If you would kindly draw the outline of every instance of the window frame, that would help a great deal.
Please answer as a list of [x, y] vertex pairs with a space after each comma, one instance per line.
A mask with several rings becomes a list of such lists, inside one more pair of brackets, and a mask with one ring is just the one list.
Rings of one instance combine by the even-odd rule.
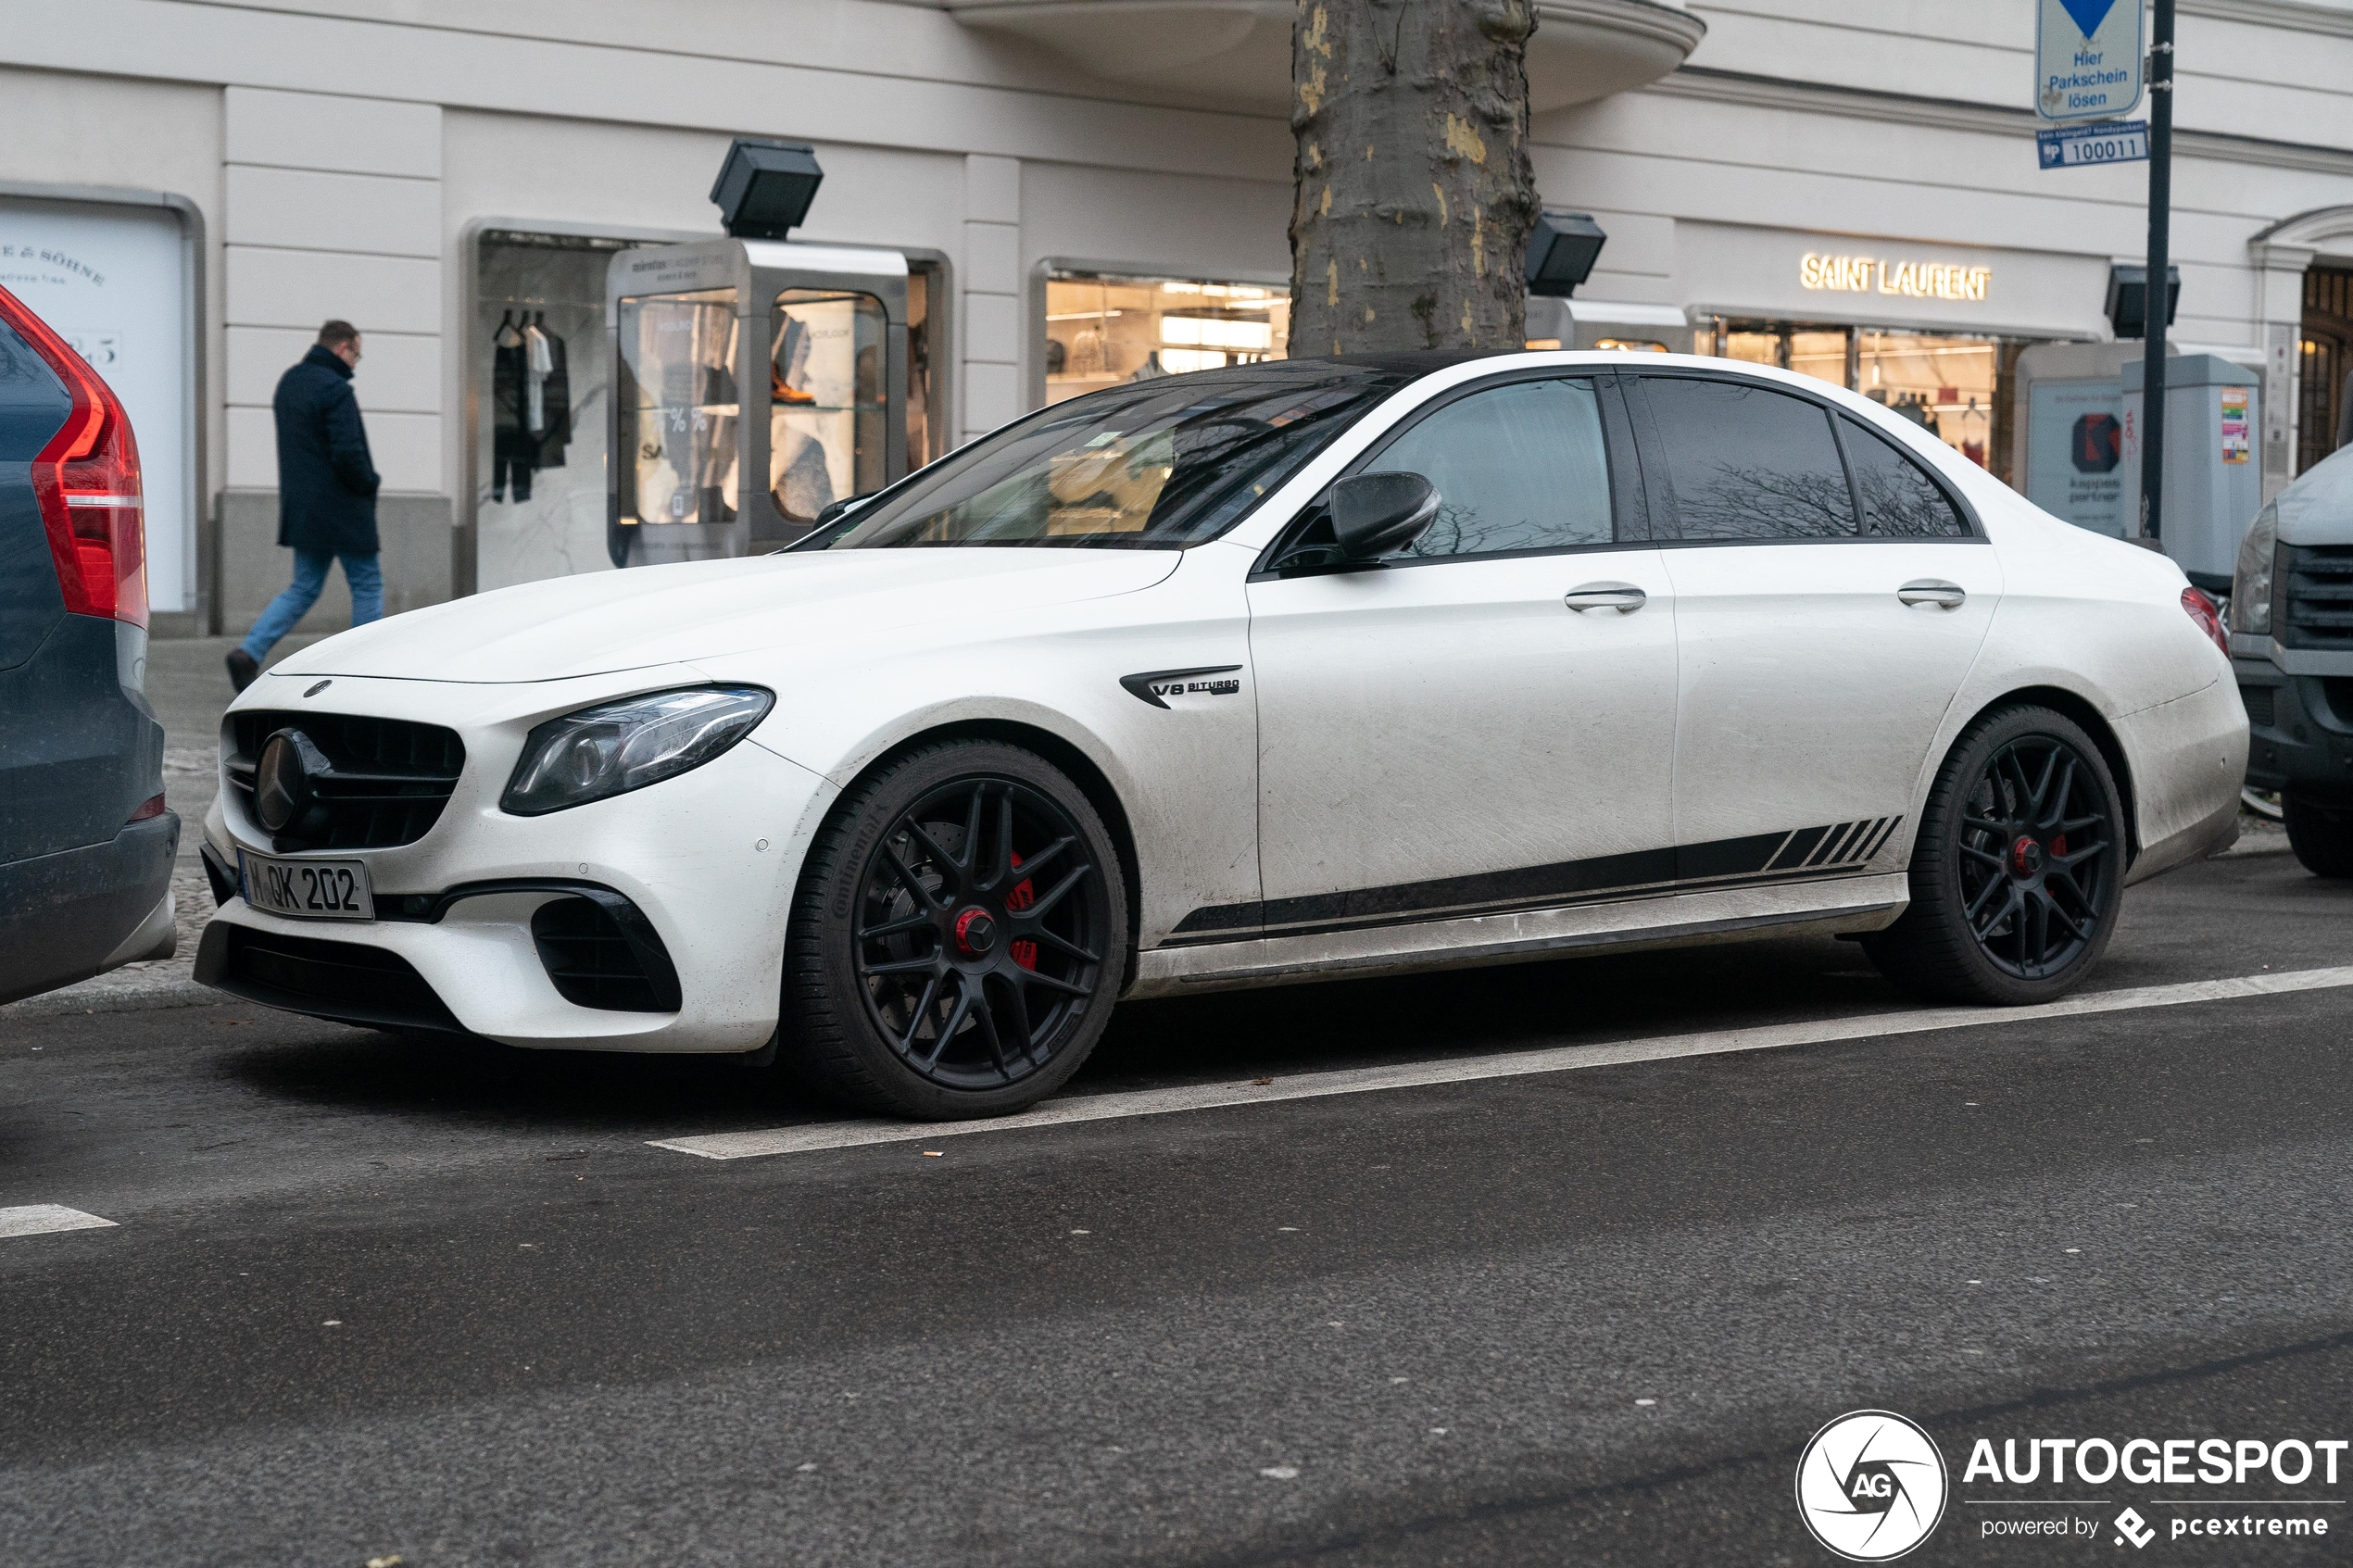
[[1896, 535], [1876, 536], [1867, 533], [1868, 517], [1844, 426], [1850, 422], [1869, 430], [1868, 422], [1832, 400], [1805, 389], [1749, 376], [1708, 369], [1678, 367], [1619, 371], [1623, 381], [1640, 383], [1656, 380], [1714, 381], [1781, 395], [1815, 407], [1827, 416], [1847, 484], [1856, 532], [1845, 536], [1684, 538], [1677, 508], [1662, 491], [1667, 456], [1644, 388], [1631, 385], [1622, 392], [1633, 422], [1634, 443], [1642, 459], [1643, 481], [1652, 521], [1650, 544], [1660, 548], [1729, 547], [1851, 545], [1990, 544], [1976, 509], [1935, 467], [1906, 451], [1901, 442], [1875, 431], [1899, 456], [1925, 475], [1962, 521], [1963, 533], [1925, 537]]
[[1320, 495], [1275, 534], [1260, 553], [1247, 577], [1249, 582], [1647, 548], [1656, 544], [1639, 449], [1617, 370], [1604, 367], [1550, 366], [1511, 370], [1455, 385], [1425, 399], [1348, 461], [1332, 483], [1363, 472], [1389, 448], [1426, 420], [1461, 400], [1505, 386], [1545, 381], [1587, 381], [1593, 385], [1603, 428], [1613, 537], [1607, 542], [1454, 555], [1307, 564], [1277, 571], [1275, 565], [1326, 517], [1324, 498]]
[[[1892, 436], [1870, 428], [1849, 411], [1832, 408], [1832, 421], [1856, 501], [1859, 543], [1920, 543], [1984, 538], [1974, 511], [1943, 476], [1908, 451]], [[1897, 458], [1923, 475], [1952, 508], [1962, 526], [1962, 533], [1949, 535], [1870, 535], [1868, 532], [1869, 519], [1858, 480], [1855, 455], [1848, 447], [1850, 423], [1892, 449]]]

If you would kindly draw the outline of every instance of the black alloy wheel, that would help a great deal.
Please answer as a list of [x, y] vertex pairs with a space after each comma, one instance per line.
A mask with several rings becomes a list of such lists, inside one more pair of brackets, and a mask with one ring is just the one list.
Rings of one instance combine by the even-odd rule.
[[2116, 923], [2128, 857], [2120, 796], [2101, 751], [2075, 722], [2050, 709], [2022, 707], [2000, 710], [1976, 722], [1957, 743], [1930, 795], [1910, 867], [1911, 906], [1895, 924], [1865, 939], [1865, 948], [1881, 971], [1908, 989], [1935, 999], [2017, 1005], [2049, 1000], [2073, 988], [2103, 953]]
[[1099, 1038], [1126, 971], [1126, 905], [1115, 851], [1086, 796], [1039, 758], [993, 742], [963, 742], [926, 748], [890, 765], [847, 797], [812, 852], [797, 905], [787, 965], [788, 1047], [803, 1076], [835, 1098], [892, 1113], [935, 1119], [1006, 1113], [1034, 1103], [1066, 1081]]
[[2084, 759], [2061, 739], [2031, 734], [1997, 749], [1967, 798], [1958, 847], [1965, 916], [1982, 953], [1997, 969], [2020, 980], [2036, 981], [2061, 972], [2087, 948], [2098, 929], [2121, 858], [2102, 787]]
[[1065, 1020], [1093, 998], [1100, 985], [1108, 935], [1101, 869], [1089, 861], [1076, 823], [1048, 797], [1016, 780], [976, 775], [935, 788], [901, 815], [870, 857], [859, 899], [855, 960], [871, 1016], [911, 1073], [951, 1090], [994, 1088], [1016, 1083], [1048, 1065]]

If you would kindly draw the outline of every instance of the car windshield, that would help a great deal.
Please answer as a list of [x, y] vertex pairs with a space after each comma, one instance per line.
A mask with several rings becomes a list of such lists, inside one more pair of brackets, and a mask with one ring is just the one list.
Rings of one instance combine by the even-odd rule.
[[917, 546], [1008, 546], [1176, 549], [1216, 538], [1323, 446], [1410, 377], [1403, 370], [1302, 359], [1169, 376], [1112, 388], [1054, 405], [926, 468], [795, 546], [813, 549]]

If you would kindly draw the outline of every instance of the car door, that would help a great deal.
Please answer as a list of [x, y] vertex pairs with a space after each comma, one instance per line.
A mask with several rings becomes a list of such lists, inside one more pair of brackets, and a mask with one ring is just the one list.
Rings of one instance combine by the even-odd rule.
[[1266, 935], [1411, 922], [1471, 911], [1557, 904], [1604, 889], [1664, 882], [1671, 872], [1675, 608], [1658, 553], [1650, 544], [1622, 407], [1611, 376], [1523, 375], [1442, 394], [1360, 465], [1358, 471], [1418, 471], [1442, 498], [1438, 519], [1416, 544], [1370, 568], [1258, 571], [1250, 584], [1252, 656], [1259, 700], [1261, 864]]
[[1879, 861], [1909, 841], [1905, 822], [1928, 749], [1986, 633], [2002, 586], [1998, 558], [1949, 489], [1896, 443], [1824, 400], [1734, 374], [1693, 373], [1629, 378], [1654, 517], [1676, 534], [1664, 552], [1678, 604], [1679, 691], [1674, 813], [1680, 872], [1685, 881], [1839, 872]]

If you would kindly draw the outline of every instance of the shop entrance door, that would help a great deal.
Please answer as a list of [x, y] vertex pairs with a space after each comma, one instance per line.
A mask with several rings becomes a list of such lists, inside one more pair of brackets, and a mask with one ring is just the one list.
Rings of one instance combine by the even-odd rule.
[[2353, 440], [2353, 270], [2315, 267], [2305, 273], [2298, 413], [2297, 471], [2301, 473]]

